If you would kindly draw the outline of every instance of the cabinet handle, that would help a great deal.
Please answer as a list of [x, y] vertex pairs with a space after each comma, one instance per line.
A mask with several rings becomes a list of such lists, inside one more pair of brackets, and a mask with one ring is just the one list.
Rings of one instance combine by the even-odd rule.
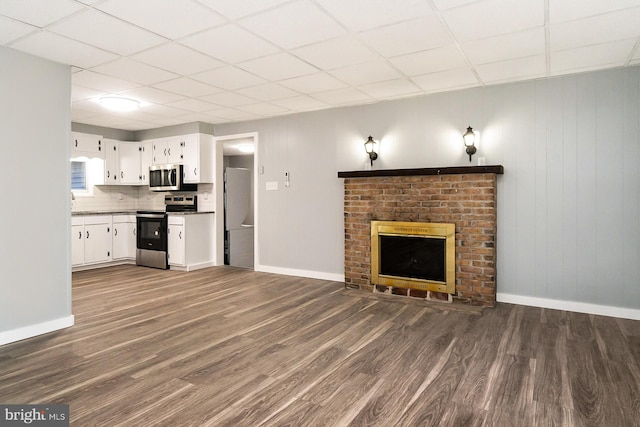
[[115, 144], [113, 147], [113, 151], [116, 151], [117, 150]]
[[79, 140], [75, 139], [75, 147], [78, 147], [78, 141]]
[[107, 171], [107, 178], [110, 178], [110, 171]]
[[141, 181], [143, 179], [142, 175], [139, 175], [139, 180]]
[[183, 238], [180, 236], [182, 236], [182, 232], [180, 230], [179, 235], [179, 239]]
[[109, 234], [110, 230], [110, 227], [107, 227], [107, 231]]
[[87, 229], [86, 233], [86, 237], [88, 240], [89, 236], [89, 232]]
[[139, 147], [139, 152], [145, 151], [143, 149], [143, 147]]
[[107, 257], [110, 257], [110, 251], [107, 252]]
[[165, 157], [167, 154], [167, 150], [165, 147], [164, 152]]
[[121, 177], [123, 180], [123, 171], [121, 171]]
[[168, 150], [168, 155], [171, 156], [170, 147]]
[[118, 232], [117, 233], [117, 228], [114, 228], [114, 236], [117, 236]]
[[83, 238], [82, 237], [82, 233], [83, 232], [79, 231], [79, 239]]
[[134, 227], [133, 232], [134, 237], [136, 234], [136, 230]]
[[197, 175], [197, 168], [194, 168], [194, 176]]

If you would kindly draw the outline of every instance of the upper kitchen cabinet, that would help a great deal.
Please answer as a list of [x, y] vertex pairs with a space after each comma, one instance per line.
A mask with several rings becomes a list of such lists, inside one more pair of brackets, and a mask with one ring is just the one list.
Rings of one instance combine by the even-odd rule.
[[152, 142], [153, 158], [153, 165], [170, 164], [179, 164], [183, 163], [183, 137], [167, 137], [153, 140]]
[[72, 132], [72, 139], [71, 158], [82, 157], [82, 156], [91, 158], [94, 157], [104, 158], [104, 145], [103, 138], [98, 135], [80, 133], [76, 132]]
[[213, 136], [204, 134], [191, 134], [182, 137], [183, 147], [184, 181], [186, 183], [214, 183], [214, 149]]
[[105, 160], [104, 173], [104, 184], [109, 185], [116, 185], [120, 184], [119, 173], [119, 140], [103, 139], [104, 149], [104, 156]]
[[152, 142], [120, 142], [120, 174], [119, 178], [122, 185], [141, 185], [148, 184], [148, 171], [151, 164], [152, 152]]

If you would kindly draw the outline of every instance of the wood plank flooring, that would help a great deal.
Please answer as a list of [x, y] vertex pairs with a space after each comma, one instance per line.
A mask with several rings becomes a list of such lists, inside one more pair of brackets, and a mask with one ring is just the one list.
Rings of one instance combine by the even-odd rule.
[[73, 312], [77, 324], [72, 328], [0, 347], [0, 403], [70, 403], [71, 426], [493, 426], [640, 426], [640, 322], [635, 321], [505, 304], [474, 314], [345, 291], [343, 283], [266, 274], [228, 267], [216, 267], [188, 273], [127, 266], [73, 273]]

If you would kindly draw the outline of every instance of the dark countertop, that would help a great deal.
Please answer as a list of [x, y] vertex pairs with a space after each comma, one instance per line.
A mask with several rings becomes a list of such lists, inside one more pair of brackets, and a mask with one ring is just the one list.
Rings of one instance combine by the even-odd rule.
[[[73, 216], [85, 216], [112, 215], [136, 215], [137, 210], [132, 210], [128, 211], [79, 211], [70, 213]], [[207, 214], [214, 214], [216, 211], [197, 211], [195, 212], [167, 212], [168, 215], [184, 215]]]

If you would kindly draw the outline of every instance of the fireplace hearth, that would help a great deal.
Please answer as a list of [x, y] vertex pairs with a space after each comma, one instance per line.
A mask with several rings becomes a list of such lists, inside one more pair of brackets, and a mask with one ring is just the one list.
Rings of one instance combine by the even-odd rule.
[[[339, 172], [337, 177], [344, 178], [345, 275], [345, 286], [371, 292], [377, 289], [390, 293], [425, 298], [432, 293], [442, 296], [451, 295], [452, 301], [491, 307], [495, 304], [496, 293], [497, 175], [503, 174], [503, 166], [463, 167]], [[453, 287], [442, 290], [442, 277], [418, 277], [417, 284], [379, 284], [380, 269], [376, 280], [372, 260], [372, 224], [377, 221], [410, 223], [419, 228], [418, 223], [452, 224], [455, 229], [453, 243], [454, 253], [446, 258], [454, 260]], [[402, 282], [407, 274], [402, 270], [387, 274], [386, 265], [382, 269], [382, 276], [399, 276]], [[393, 240], [382, 244], [391, 243], [391, 251], [396, 251]], [[430, 250], [438, 250], [436, 242]], [[401, 268], [411, 269], [410, 265]]]

